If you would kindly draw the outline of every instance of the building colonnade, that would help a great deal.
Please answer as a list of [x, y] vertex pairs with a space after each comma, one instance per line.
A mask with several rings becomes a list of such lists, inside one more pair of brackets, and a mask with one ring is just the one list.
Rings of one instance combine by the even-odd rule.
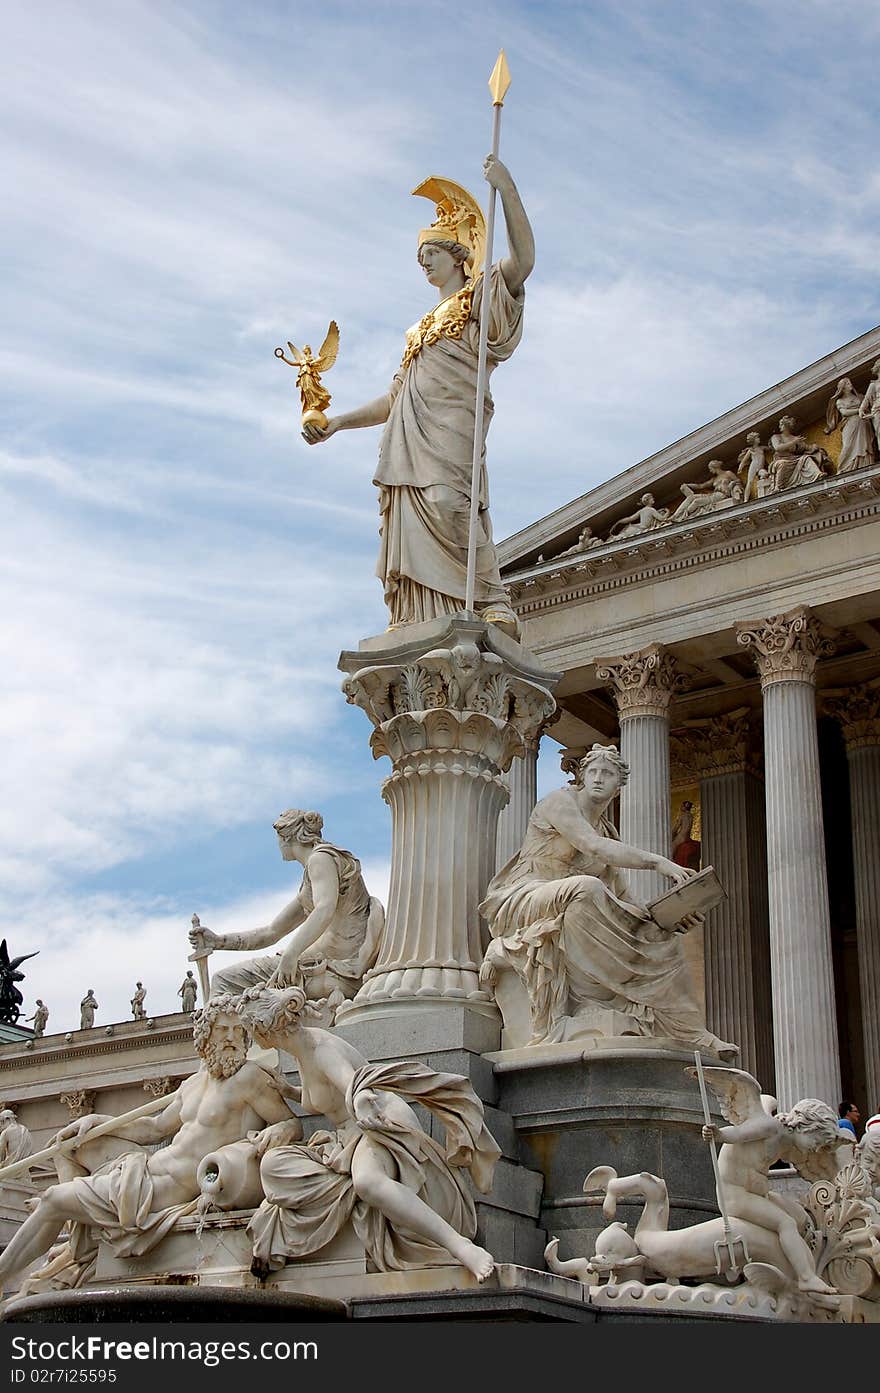
[[[714, 864], [728, 898], [706, 917], [704, 960], [707, 1023], [714, 1032], [741, 1045], [741, 1065], [777, 1095], [783, 1109], [804, 1096], [837, 1103], [841, 1090], [830, 909], [822, 805], [817, 718], [816, 664], [834, 650], [833, 636], [805, 606], [785, 614], [736, 625], [737, 642], [753, 657], [762, 688], [764, 787], [752, 713], [746, 707], [671, 728], [670, 709], [682, 679], [673, 651], [658, 644], [598, 663], [596, 674], [614, 697], [619, 721], [621, 753], [631, 766], [630, 780], [621, 792], [620, 829], [623, 840], [667, 856], [671, 849], [671, 761], [700, 787], [703, 864]], [[868, 1101], [875, 1108], [880, 1098], [880, 680], [822, 695], [822, 712], [838, 720], [846, 744], [851, 796], [856, 930]], [[506, 813], [499, 862], [508, 858], [520, 843], [535, 796], [536, 746], [511, 772], [511, 802]], [[629, 872], [633, 896], [646, 901], [669, 887], [667, 879], [648, 872]]]

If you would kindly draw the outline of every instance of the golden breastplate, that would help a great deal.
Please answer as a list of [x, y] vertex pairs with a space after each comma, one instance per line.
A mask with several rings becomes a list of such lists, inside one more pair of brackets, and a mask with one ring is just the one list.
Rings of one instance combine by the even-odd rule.
[[436, 306], [406, 333], [406, 345], [400, 370], [404, 371], [415, 356], [426, 346], [436, 343], [442, 338], [459, 339], [471, 315], [473, 295], [473, 286], [469, 282], [465, 287]]

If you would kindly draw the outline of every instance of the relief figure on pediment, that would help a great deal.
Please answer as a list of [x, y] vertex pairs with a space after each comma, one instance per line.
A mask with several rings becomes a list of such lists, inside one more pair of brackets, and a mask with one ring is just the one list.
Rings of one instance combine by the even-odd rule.
[[872, 366], [872, 378], [861, 404], [859, 414], [862, 419], [869, 420], [873, 423], [878, 454], [880, 454], [880, 358]]
[[774, 492], [815, 482], [821, 479], [831, 472], [831, 461], [826, 451], [820, 446], [809, 444], [805, 437], [795, 432], [796, 422], [794, 417], [786, 415], [780, 419], [777, 432], [770, 436], [771, 459], [770, 468], [774, 483]]
[[769, 450], [761, 442], [760, 434], [754, 431], [747, 434], [745, 447], [738, 456], [739, 476], [743, 485], [743, 494], [746, 501], [763, 496], [759, 491], [759, 476], [763, 474], [769, 479], [769, 472], [766, 467]]
[[609, 530], [609, 539], [619, 540], [638, 535], [662, 525], [669, 520], [669, 508], [656, 509], [654, 497], [651, 493], [646, 493], [641, 496], [639, 510], [620, 519]]
[[603, 539], [593, 535], [592, 528], [588, 525], [581, 530], [576, 543], [559, 553], [557, 559], [582, 553], [588, 550], [604, 545]]
[[687, 520], [743, 502], [743, 487], [737, 475], [726, 467], [722, 461], [714, 460], [708, 463], [709, 479], [699, 484], [684, 484], [680, 487], [684, 499], [672, 515], [671, 521], [678, 522]]
[[841, 446], [837, 471], [840, 475], [868, 466], [874, 462], [874, 442], [870, 421], [860, 414], [863, 403], [862, 395], [857, 392], [849, 378], [843, 378], [838, 383], [834, 394], [827, 404], [825, 434], [830, 434], [839, 426], [841, 430]]

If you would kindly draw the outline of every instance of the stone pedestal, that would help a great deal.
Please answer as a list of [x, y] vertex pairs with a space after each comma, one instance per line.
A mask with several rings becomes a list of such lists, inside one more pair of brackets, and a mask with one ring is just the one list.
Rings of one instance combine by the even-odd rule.
[[353, 1001], [339, 1012], [338, 1020], [353, 1021], [367, 1012], [428, 1002], [460, 1005], [463, 1001], [495, 1017], [495, 1008], [477, 980], [485, 942], [477, 907], [495, 869], [497, 818], [509, 795], [502, 775], [535, 738], [556, 707], [551, 692], [557, 678], [526, 650], [491, 625], [461, 615], [408, 627], [362, 643], [357, 653], [342, 653], [339, 667], [348, 674], [342, 687], [349, 701], [362, 707], [375, 727], [370, 744], [376, 758], [387, 754], [393, 767], [381, 790], [392, 811], [391, 878], [385, 928], [377, 960]]
[[[675, 662], [671, 653], [654, 643], [644, 650], [619, 658], [604, 660], [597, 666], [597, 677], [611, 689], [617, 706], [620, 725], [621, 754], [630, 766], [629, 780], [621, 791], [620, 834], [623, 841], [638, 848], [669, 857], [671, 849], [671, 800], [669, 744], [669, 704], [678, 684]], [[650, 871], [629, 871], [625, 874], [635, 901], [647, 902], [671, 888], [669, 878]]]
[[[600, 1197], [583, 1193], [583, 1181], [595, 1165], [611, 1165], [621, 1175], [647, 1171], [666, 1179], [670, 1198], [670, 1229], [701, 1222], [718, 1214], [708, 1147], [701, 1139], [702, 1111], [698, 1085], [684, 1070], [693, 1064], [693, 1053], [670, 1041], [650, 1045], [642, 1039], [594, 1041], [589, 1049], [575, 1044], [539, 1046], [493, 1054], [499, 1106], [513, 1121], [525, 1163], [543, 1171], [544, 1185], [539, 1222], [549, 1235], [560, 1239], [559, 1257], [592, 1257], [596, 1235], [605, 1227]], [[642, 1204], [620, 1204], [617, 1217], [634, 1225], [640, 1216]]]
[[759, 1078], [765, 1091], [774, 1091], [773, 1029], [771, 1000], [764, 789], [759, 778], [749, 711], [742, 708], [716, 717], [691, 722], [671, 733], [673, 763], [681, 777], [699, 781], [702, 828], [702, 864], [714, 866], [728, 897], [707, 915], [704, 934], [704, 973], [707, 1025], [722, 1038], [740, 1045], [740, 1066]]
[[872, 683], [824, 698], [825, 709], [840, 722], [846, 744], [850, 778], [854, 880], [855, 884], [857, 944], [865, 1055], [868, 1106], [876, 1107], [880, 1092], [880, 684]]
[[777, 1094], [783, 1110], [805, 1096], [834, 1101], [840, 1094], [840, 1076], [830, 932], [830, 921], [816, 725], [815, 668], [818, 657], [832, 653], [833, 645], [811, 613], [803, 608], [768, 620], [737, 626], [737, 641], [752, 652], [761, 676], [764, 711], [769, 913]]

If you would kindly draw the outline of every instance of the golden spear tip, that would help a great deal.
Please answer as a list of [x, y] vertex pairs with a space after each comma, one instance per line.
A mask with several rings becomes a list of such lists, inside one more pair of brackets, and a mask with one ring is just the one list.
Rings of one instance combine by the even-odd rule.
[[488, 84], [494, 105], [498, 106], [503, 105], [504, 99], [511, 82], [511, 78], [504, 50], [500, 50], [498, 58], [490, 76]]

